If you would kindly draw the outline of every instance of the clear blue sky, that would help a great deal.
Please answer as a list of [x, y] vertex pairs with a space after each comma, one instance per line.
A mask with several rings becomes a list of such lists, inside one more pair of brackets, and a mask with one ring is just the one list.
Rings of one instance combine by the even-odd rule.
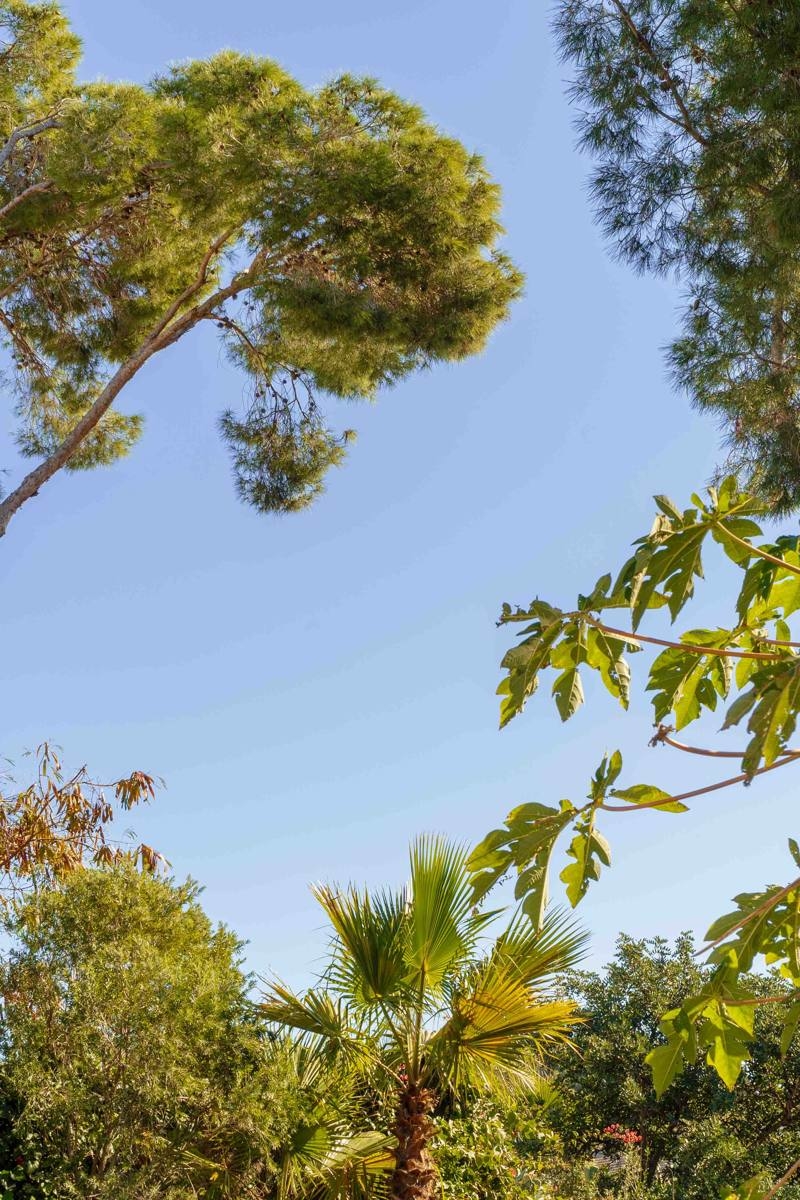
[[[315, 879], [403, 881], [407, 841], [420, 829], [476, 839], [518, 802], [580, 796], [604, 748], [623, 747], [633, 780], [689, 785], [709, 773], [646, 748], [649, 712], [627, 721], [605, 700], [563, 728], [544, 697], [502, 735], [497, 730], [497, 664], [507, 639], [493, 628], [501, 601], [527, 601], [535, 592], [566, 599], [622, 558], [627, 543], [649, 524], [653, 490], [684, 497], [709, 476], [715, 460], [716, 431], [667, 389], [660, 350], [674, 329], [676, 292], [613, 263], [592, 223], [584, 188], [588, 164], [578, 157], [543, 5], [524, 0], [342, 0], [338, 3], [211, 0], [67, 0], [66, 6], [86, 45], [85, 75], [145, 80], [170, 61], [231, 46], [274, 57], [309, 85], [343, 71], [369, 73], [421, 104], [433, 121], [483, 154], [505, 193], [506, 247], [528, 275], [527, 294], [481, 358], [415, 378], [347, 416], [360, 438], [320, 504], [305, 514], [278, 520], [258, 517], [237, 504], [215, 428], [216, 413], [241, 399], [241, 384], [206, 329], [146, 370], [125, 401], [148, 416], [144, 439], [128, 462], [104, 472], [55, 480], [19, 517], [1, 546], [4, 614], [2, 748], [12, 758], [47, 736], [103, 776], [141, 767], [168, 781], [153, 807], [131, 820], [138, 832], [204, 885], [207, 910], [249, 939], [249, 964], [301, 983], [325, 946], [308, 883]], [[684, 818], [642, 814], [608, 821], [616, 862], [582, 910], [602, 960], [619, 930], [644, 935], [702, 926], [725, 908], [729, 892], [785, 877], [785, 837], [792, 830], [790, 787], [775, 780], [736, 794], [706, 797]], [[725, 615], [709, 601], [709, 620]]]

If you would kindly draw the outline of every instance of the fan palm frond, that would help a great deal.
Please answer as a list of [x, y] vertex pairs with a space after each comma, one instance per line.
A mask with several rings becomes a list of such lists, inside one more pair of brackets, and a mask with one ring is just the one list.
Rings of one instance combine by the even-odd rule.
[[352, 1132], [332, 1124], [301, 1125], [297, 1128], [283, 1154], [280, 1165], [278, 1188], [279, 1200], [291, 1200], [295, 1197], [313, 1196], [316, 1200], [360, 1200], [367, 1196], [380, 1196], [395, 1165], [395, 1138], [373, 1130]]
[[452, 996], [450, 1019], [426, 1042], [425, 1055], [438, 1074], [456, 1090], [464, 1086], [515, 1091], [536, 1089], [541, 1069], [534, 1063], [532, 1051], [542, 1052], [548, 1044], [566, 1040], [576, 1019], [574, 1006], [566, 1001], [541, 1002], [513, 967], [492, 955], [475, 971], [471, 972]]
[[372, 1129], [334, 1140], [321, 1165], [321, 1172], [326, 1181], [326, 1195], [349, 1200], [358, 1200], [362, 1197], [380, 1195], [385, 1192], [390, 1173], [394, 1170], [396, 1139]]
[[409, 982], [415, 990], [437, 993], [445, 978], [469, 958], [479, 935], [490, 917], [473, 910], [471, 881], [466, 869], [466, 852], [464, 848], [434, 836], [422, 836], [412, 843], [410, 854], [411, 878], [411, 893], [408, 911], [406, 955]]
[[318, 885], [312, 888], [312, 892], [325, 911], [337, 935], [334, 945], [333, 960], [325, 976], [339, 991], [356, 1005], [366, 1006], [393, 1000], [402, 989], [407, 970], [404, 955], [405, 927], [407, 900], [403, 893], [380, 892], [373, 896], [350, 887], [342, 893], [327, 886]]
[[369, 1051], [363, 1025], [341, 999], [334, 999], [330, 993], [310, 989], [301, 997], [278, 981], [272, 981], [269, 990], [259, 1008], [266, 1020], [319, 1039], [318, 1051], [329, 1054], [340, 1052], [353, 1061], [361, 1060]]
[[550, 984], [556, 975], [574, 968], [584, 959], [590, 937], [564, 909], [554, 909], [546, 914], [538, 930], [526, 914], [519, 911], [507, 929], [497, 938], [492, 953], [511, 970], [516, 972], [520, 980], [529, 986], [541, 987]]

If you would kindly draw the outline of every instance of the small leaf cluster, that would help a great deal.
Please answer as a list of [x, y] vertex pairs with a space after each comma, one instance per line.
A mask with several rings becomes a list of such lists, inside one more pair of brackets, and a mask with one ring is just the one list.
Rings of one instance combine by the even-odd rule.
[[7, 906], [30, 890], [56, 885], [82, 866], [107, 866], [128, 862], [150, 872], [156, 871], [164, 861], [161, 855], [147, 844], [134, 845], [129, 839], [113, 839], [112, 828], [115, 812], [114, 801], [124, 813], [154, 797], [156, 781], [140, 770], [104, 785], [92, 777], [85, 765], [70, 775], [65, 772], [55, 748], [44, 742], [35, 753], [34, 780], [20, 789], [11, 776], [6, 779], [0, 797], [0, 906]]

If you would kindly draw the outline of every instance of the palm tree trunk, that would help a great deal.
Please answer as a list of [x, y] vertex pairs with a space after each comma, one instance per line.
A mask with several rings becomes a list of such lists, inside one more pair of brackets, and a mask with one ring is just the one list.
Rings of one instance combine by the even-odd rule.
[[438, 1176], [428, 1145], [433, 1132], [433, 1123], [431, 1117], [436, 1101], [435, 1093], [427, 1089], [410, 1086], [399, 1097], [394, 1133], [397, 1139], [396, 1164], [392, 1178], [391, 1194], [392, 1200], [436, 1200], [439, 1191]]

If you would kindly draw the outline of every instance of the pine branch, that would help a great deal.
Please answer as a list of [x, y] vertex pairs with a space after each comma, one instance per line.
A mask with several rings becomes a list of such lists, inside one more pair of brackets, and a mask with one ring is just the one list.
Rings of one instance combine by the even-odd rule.
[[264, 253], [259, 251], [248, 268], [236, 275], [226, 287], [219, 289], [204, 301], [168, 324], [164, 324], [191, 292], [195, 294], [202, 286], [211, 257], [207, 254], [197, 280], [170, 308], [141, 345], [118, 369], [102, 390], [92, 405], [65, 437], [53, 453], [26, 475], [20, 484], [0, 504], [0, 538], [4, 535], [12, 518], [26, 502], [36, 496], [40, 487], [64, 467], [99, 423], [122, 390], [154, 355], [173, 343], [227, 300], [233, 298], [251, 286], [258, 276]]
[[697, 127], [680, 92], [677, 82], [664, 64], [660, 62], [649, 39], [639, 28], [625, 5], [619, 0], [611, 0], [617, 12], [639, 48], [647, 55], [656, 73], [669, 90], [683, 119], [677, 122], [672, 118], [687, 134], [705, 148], [709, 145], [709, 141]]
[[10, 157], [18, 143], [22, 140], [31, 139], [48, 130], [60, 127], [61, 121], [56, 115], [29, 125], [19, 127], [13, 131], [3, 146], [0, 150], [0, 168], [2, 168]]
[[52, 181], [44, 180], [37, 183], [30, 185], [0, 208], [0, 219], [4, 218], [27, 199], [34, 195], [43, 193], [49, 190], [53, 185]]

